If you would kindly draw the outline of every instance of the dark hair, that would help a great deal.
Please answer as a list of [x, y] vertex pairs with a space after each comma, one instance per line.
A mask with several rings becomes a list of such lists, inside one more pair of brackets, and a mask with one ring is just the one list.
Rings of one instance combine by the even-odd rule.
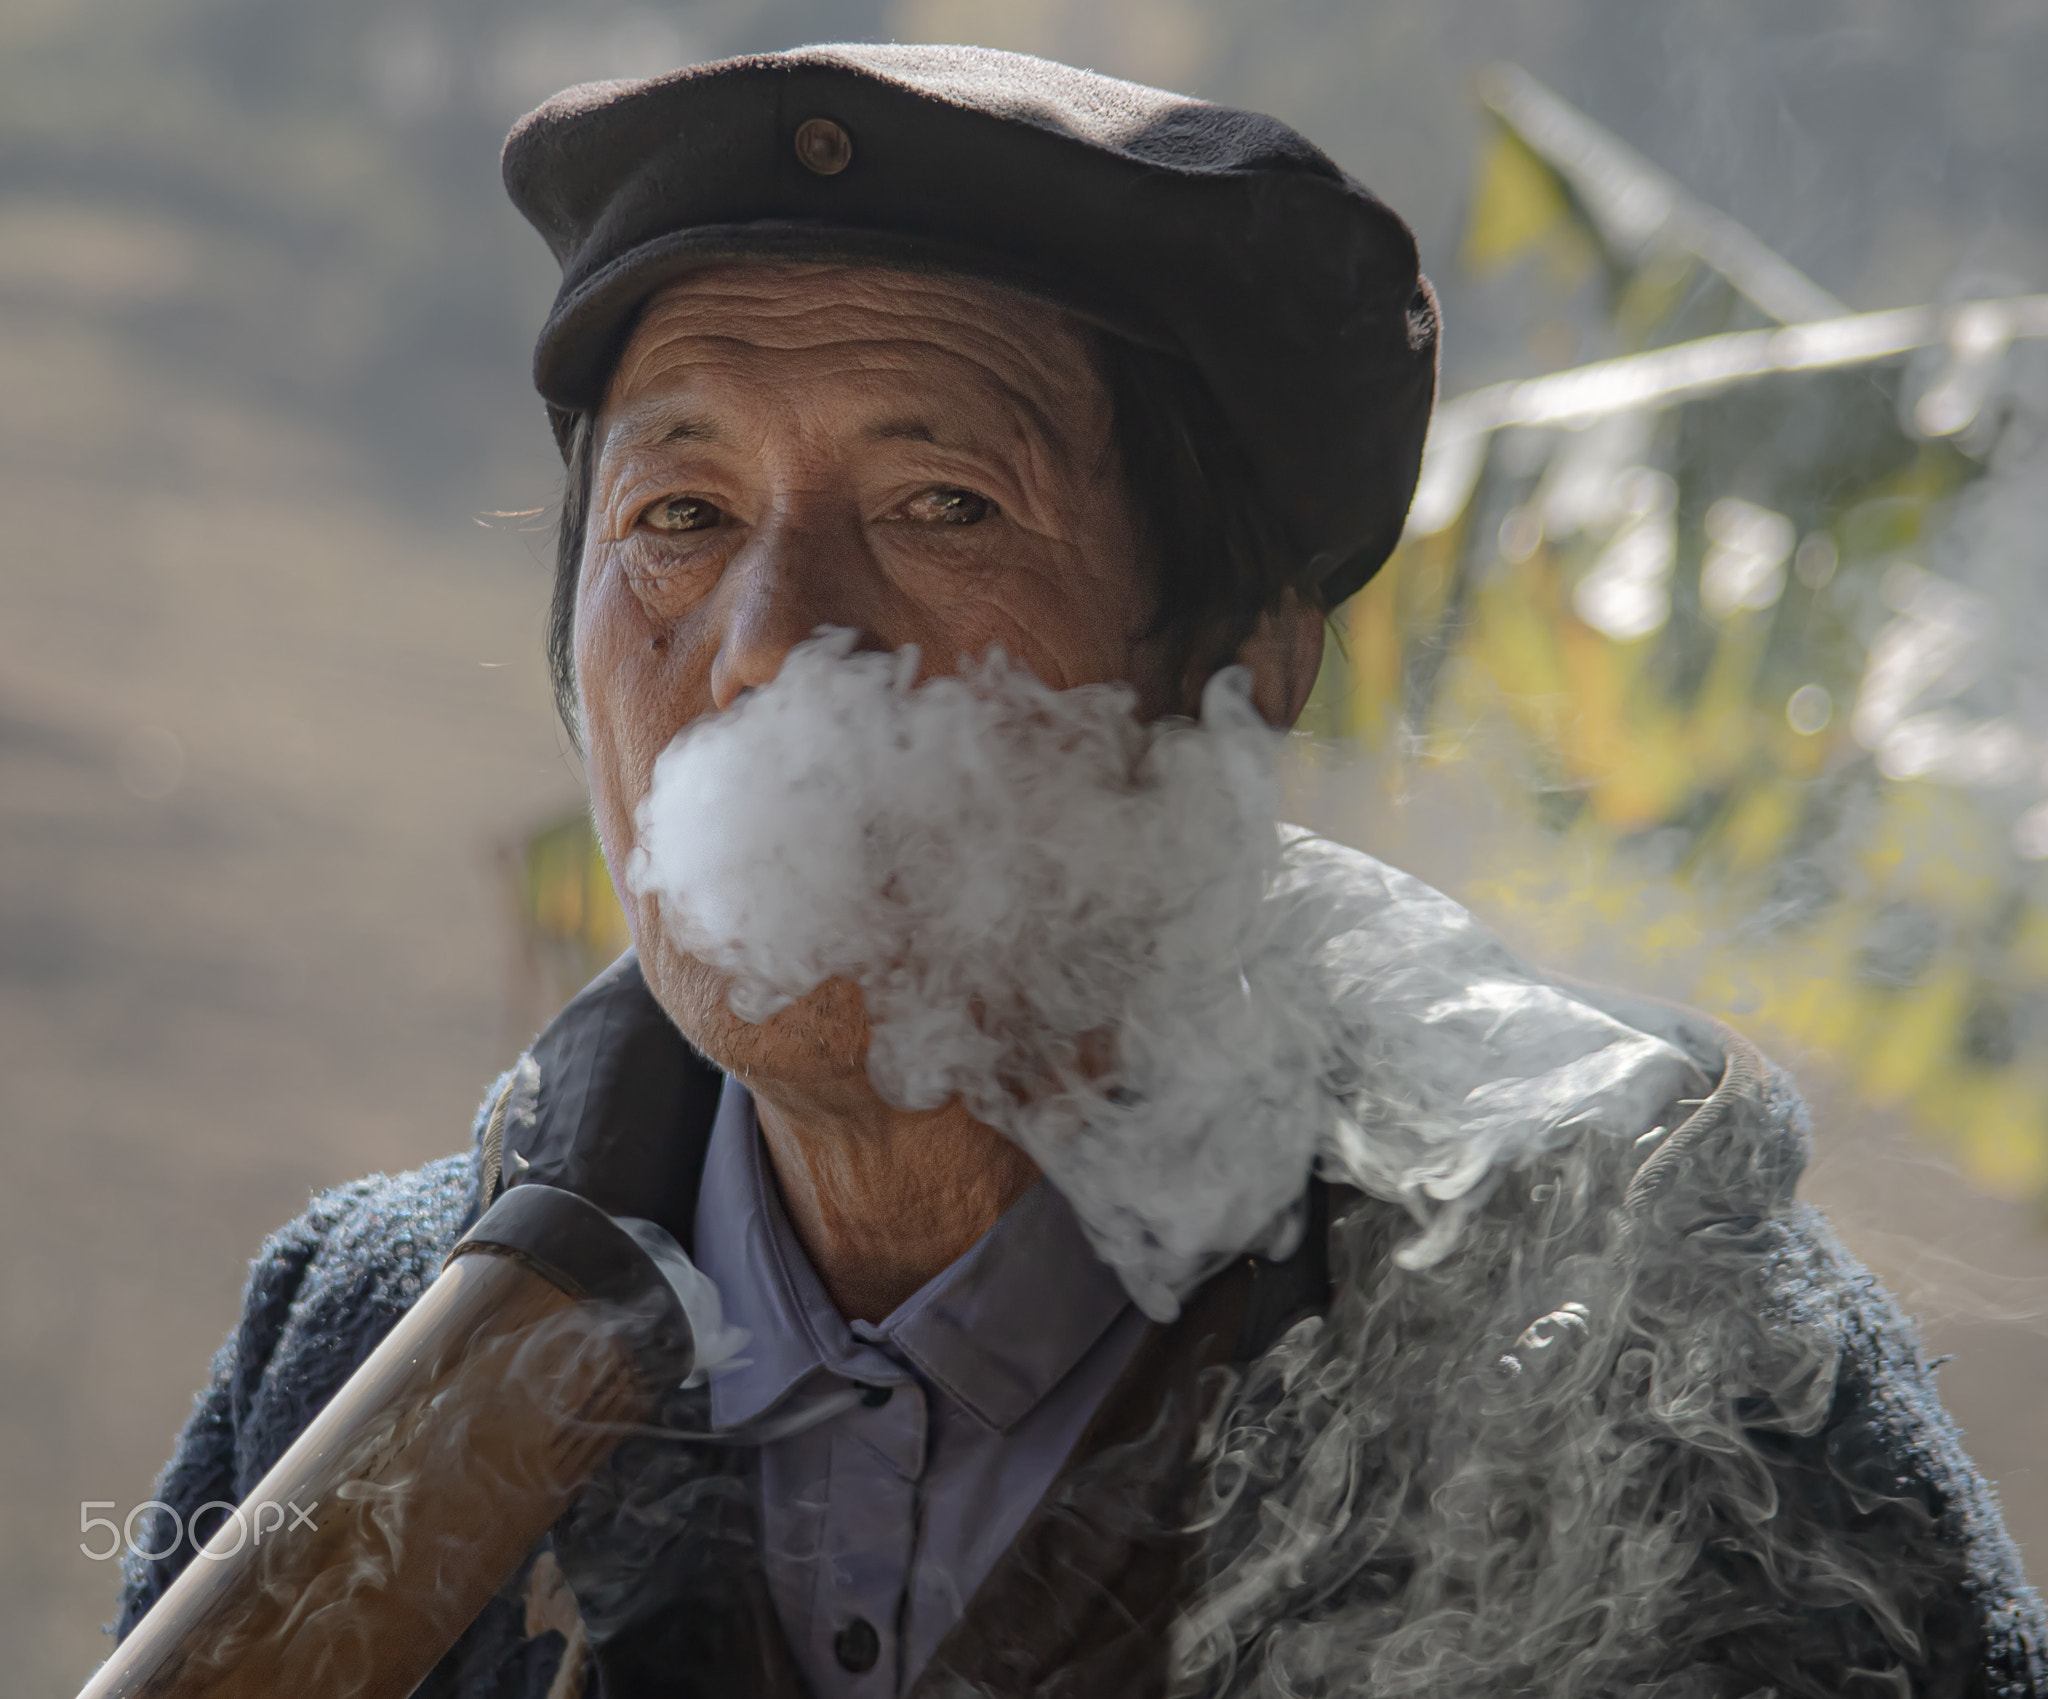
[[[1312, 600], [1315, 591], [1233, 431], [1195, 368], [1184, 360], [1100, 331], [1091, 339], [1095, 364], [1111, 400], [1113, 442], [1144, 561], [1156, 572], [1161, 595], [1151, 632], [1179, 667], [1209, 670], [1224, 663], [1260, 617], [1291, 589]], [[595, 448], [591, 415], [576, 414], [565, 437], [566, 475], [557, 533], [556, 572], [547, 634], [547, 657], [558, 710], [572, 737], [577, 737], [574, 614], [594, 474]]]
[[580, 746], [574, 643], [575, 612], [595, 469], [595, 435], [592, 416], [586, 412], [571, 416], [564, 439], [565, 481], [556, 534], [556, 565], [546, 633], [546, 658], [558, 716], [572, 741]]

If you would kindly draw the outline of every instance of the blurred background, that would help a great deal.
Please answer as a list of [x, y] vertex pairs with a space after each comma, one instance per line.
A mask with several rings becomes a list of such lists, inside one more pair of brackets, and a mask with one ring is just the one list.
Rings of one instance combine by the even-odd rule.
[[100, 1657], [115, 1568], [80, 1555], [80, 1503], [141, 1503], [235, 1310], [249, 1256], [316, 1188], [457, 1148], [481, 1088], [619, 935], [538, 656], [558, 462], [524, 373], [552, 267], [498, 190], [495, 153], [509, 122], [562, 84], [822, 38], [966, 40], [1033, 51], [1281, 114], [1409, 216], [1445, 302], [1443, 411], [1411, 534], [1390, 570], [1349, 608], [1292, 769], [1299, 815], [1449, 888], [1536, 958], [1710, 1006], [1801, 1069], [1820, 1121], [1809, 1191], [1925, 1320], [1944, 1385], [2040, 1574], [2048, 1549], [2048, 695], [2043, 473], [2048, 259], [2048, 13], [2032, 0], [1121, 0], [708, 0], [669, 7], [514, 0], [0, 0], [0, 696], [0, 1628], [11, 1694], [68, 1696]]

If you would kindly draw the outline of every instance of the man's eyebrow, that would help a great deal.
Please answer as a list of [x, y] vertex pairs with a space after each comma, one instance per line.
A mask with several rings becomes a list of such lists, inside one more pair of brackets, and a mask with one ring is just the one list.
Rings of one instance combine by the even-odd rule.
[[697, 442], [724, 444], [729, 439], [714, 423], [700, 416], [690, 415], [671, 420], [659, 438], [662, 444]]
[[932, 444], [936, 442], [935, 434], [929, 425], [915, 417], [906, 417], [882, 422], [869, 428], [866, 434], [869, 439], [878, 441], [899, 440]]
[[685, 443], [727, 444], [731, 439], [713, 420], [700, 413], [680, 412], [656, 404], [641, 410], [629, 410], [619, 423], [620, 435], [633, 443], [663, 445]]

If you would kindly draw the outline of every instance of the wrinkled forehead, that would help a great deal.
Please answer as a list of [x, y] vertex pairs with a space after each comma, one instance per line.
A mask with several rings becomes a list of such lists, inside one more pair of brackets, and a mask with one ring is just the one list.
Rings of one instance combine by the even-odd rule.
[[849, 376], [958, 401], [1008, 406], [1027, 420], [1051, 425], [1061, 437], [1091, 437], [1107, 427], [1108, 399], [1093, 357], [1089, 332], [1078, 319], [1040, 298], [978, 278], [862, 264], [763, 262], [726, 265], [694, 273], [655, 295], [642, 311], [609, 382], [605, 411], [616, 416], [710, 371], [829, 381]]

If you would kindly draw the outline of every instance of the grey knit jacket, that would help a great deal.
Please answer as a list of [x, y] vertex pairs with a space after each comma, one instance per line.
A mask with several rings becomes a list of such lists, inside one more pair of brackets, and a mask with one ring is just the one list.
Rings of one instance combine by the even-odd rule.
[[[1393, 1202], [1317, 1183], [1302, 1249], [1283, 1263], [1241, 1258], [1152, 1336], [1041, 1506], [912, 1690], [918, 1695], [1202, 1693], [1651, 1695], [1728, 1699], [1775, 1695], [2048, 1696], [2048, 1627], [1987, 1486], [1968, 1461], [1909, 1324], [1790, 1191], [1804, 1154], [1803, 1110], [1768, 1069], [1645, 1208], [1642, 1157], [1586, 1140], [1533, 1159], [1498, 1188], [1436, 1269], [1397, 1265], [1413, 1225]], [[451, 1699], [803, 1694], [758, 1578], [747, 1453], [629, 1443], [419, 1690]], [[478, 1207], [483, 1164], [475, 1151], [329, 1191], [261, 1248], [243, 1308], [156, 1489], [178, 1511], [244, 1496], [424, 1290]], [[488, 1096], [474, 1132], [480, 1144], [493, 1106], [516, 1171], [662, 1221], [688, 1246], [699, 1169], [720, 1081], [662, 1017], [629, 956], [581, 996]], [[160, 1562], [130, 1561], [116, 1632], [132, 1629], [190, 1558], [187, 1545]], [[664, 1421], [702, 1427], [702, 1393], [676, 1393]], [[685, 1506], [650, 1536], [644, 1508]]]

